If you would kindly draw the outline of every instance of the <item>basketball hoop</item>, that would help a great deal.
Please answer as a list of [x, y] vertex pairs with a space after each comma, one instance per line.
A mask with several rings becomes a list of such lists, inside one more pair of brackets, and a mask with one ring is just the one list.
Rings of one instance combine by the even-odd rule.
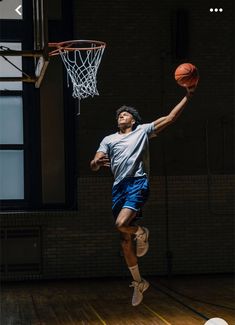
[[[72, 96], [78, 99], [78, 114], [80, 114], [80, 100], [92, 96], [99, 95], [97, 88], [97, 72], [106, 46], [105, 42], [93, 40], [73, 40], [54, 43], [45, 43], [46, 35], [43, 42], [39, 42], [39, 46], [32, 50], [13, 50], [5, 46], [0, 46], [0, 60], [1, 57], [16, 69], [22, 73], [22, 76], [6, 76], [0, 77], [0, 82], [8, 82], [17, 81], [30, 83], [34, 83], [36, 88], [40, 87], [44, 75], [49, 62], [49, 58], [58, 55], [62, 58], [63, 63], [66, 69], [68, 78], [68, 86], [70, 80], [73, 86]], [[7, 56], [14, 56], [29, 57], [35, 59], [35, 72], [33, 76], [32, 73], [27, 73], [13, 63]], [[37, 34], [40, 40], [39, 31]]]
[[64, 65], [67, 71], [68, 76], [73, 86], [73, 91], [72, 95], [74, 98], [83, 99], [92, 96], [99, 95], [97, 88], [97, 83], [96, 79], [97, 73], [102, 57], [106, 45], [107, 44], [101, 41], [91, 40], [72, 40], [56, 43], [50, 43], [47, 45], [51, 48], [55, 48], [48, 54], [51, 56], [60, 55], [62, 59]]

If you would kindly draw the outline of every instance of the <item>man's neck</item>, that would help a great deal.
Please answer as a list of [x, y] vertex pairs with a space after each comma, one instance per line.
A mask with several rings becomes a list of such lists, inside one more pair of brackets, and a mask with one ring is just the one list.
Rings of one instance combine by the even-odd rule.
[[127, 134], [131, 132], [132, 132], [132, 127], [127, 127], [129, 128], [123, 128], [121, 129], [120, 127], [119, 132], [121, 134]]

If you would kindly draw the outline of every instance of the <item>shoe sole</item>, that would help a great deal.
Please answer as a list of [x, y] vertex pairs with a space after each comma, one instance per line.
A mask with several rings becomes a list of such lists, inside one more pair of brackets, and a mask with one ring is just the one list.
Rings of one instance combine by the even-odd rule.
[[147, 233], [147, 238], [146, 251], [143, 251], [145, 252], [141, 254], [141, 255], [136, 252], [136, 256], [138, 257], [142, 257], [143, 256], [148, 252], [149, 246], [149, 241], [148, 243], [149, 237], [149, 230], [146, 228], [144, 228], [146, 233]]

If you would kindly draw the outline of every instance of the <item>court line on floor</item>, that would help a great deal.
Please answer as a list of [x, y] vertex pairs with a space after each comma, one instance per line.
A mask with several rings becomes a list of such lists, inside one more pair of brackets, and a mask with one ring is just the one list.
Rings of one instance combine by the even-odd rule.
[[153, 310], [148, 306], [146, 304], [142, 303], [143, 306], [149, 311], [156, 316], [162, 321], [166, 324], [169, 325], [173, 325], [170, 323], [163, 317], [159, 314]]
[[199, 299], [182, 293], [175, 289], [168, 286], [160, 281], [159, 280], [159, 284], [164, 287], [170, 291], [174, 292], [176, 295], [184, 297], [190, 300], [192, 300], [198, 302], [202, 304], [206, 304], [214, 306], [231, 310], [235, 310], [235, 308], [232, 307], [219, 304], [217, 304], [210, 302], [202, 300]]
[[45, 323], [41, 321], [40, 313], [39, 313], [36, 303], [32, 294], [30, 294], [30, 296], [34, 310], [35, 313], [38, 319], [39, 323], [39, 325], [44, 325]]
[[87, 304], [88, 306], [97, 317], [103, 325], [107, 325], [107, 324], [103, 318], [102, 320], [102, 318], [99, 314], [91, 304], [87, 302]]
[[211, 318], [209, 318], [192, 307], [187, 304], [183, 302], [177, 298], [173, 296], [167, 292], [163, 290], [156, 285], [152, 282], [150, 282], [151, 286], [157, 291], [159, 291], [168, 296], [172, 299], [179, 303], [190, 310], [191, 311], [195, 314], [199, 316], [205, 320], [209, 320]]

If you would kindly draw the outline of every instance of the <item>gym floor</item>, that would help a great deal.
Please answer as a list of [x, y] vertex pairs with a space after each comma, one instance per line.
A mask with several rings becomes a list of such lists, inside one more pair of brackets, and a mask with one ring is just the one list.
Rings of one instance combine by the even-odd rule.
[[235, 324], [234, 278], [231, 274], [225, 275], [207, 275], [175, 276], [171, 278], [163, 276], [153, 277], [147, 277], [151, 284], [150, 288], [146, 291], [143, 303], [137, 307], [131, 307], [132, 290], [129, 286], [130, 278], [116, 278], [51, 281], [8, 283], [2, 285], [1, 325], [94, 325], [98, 324], [117, 325], [131, 324], [140, 325], [204, 325], [209, 318], [221, 318], [231, 325]]

